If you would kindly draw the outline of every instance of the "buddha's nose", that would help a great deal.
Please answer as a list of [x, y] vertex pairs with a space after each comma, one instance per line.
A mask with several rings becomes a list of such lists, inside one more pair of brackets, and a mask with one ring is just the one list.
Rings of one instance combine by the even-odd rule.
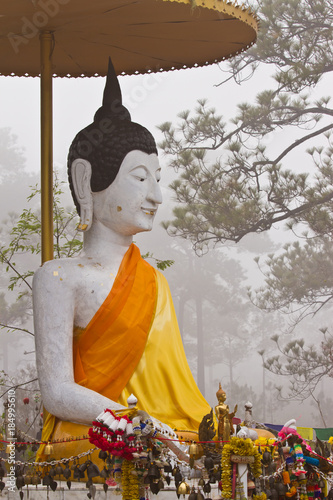
[[161, 204], [162, 202], [162, 194], [159, 183], [155, 180], [152, 180], [149, 193], [148, 194], [147, 199], [152, 202], [156, 204]]

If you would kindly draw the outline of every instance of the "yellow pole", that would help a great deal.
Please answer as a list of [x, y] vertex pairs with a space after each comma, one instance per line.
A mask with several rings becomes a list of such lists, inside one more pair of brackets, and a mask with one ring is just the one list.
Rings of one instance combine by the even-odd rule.
[[42, 263], [53, 259], [53, 156], [52, 133], [52, 55], [54, 39], [52, 32], [45, 31], [40, 34], [41, 89], [41, 213], [42, 235]]

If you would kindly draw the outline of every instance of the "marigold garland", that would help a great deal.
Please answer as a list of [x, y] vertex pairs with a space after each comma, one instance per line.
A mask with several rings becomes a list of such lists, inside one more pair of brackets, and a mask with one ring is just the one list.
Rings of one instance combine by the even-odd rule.
[[254, 494], [252, 498], [254, 499], [252, 500], [267, 500], [267, 494], [264, 492], [263, 492], [259, 494]]
[[254, 456], [254, 463], [249, 464], [252, 473], [254, 477], [258, 477], [262, 474], [261, 463], [261, 456], [256, 447], [255, 447], [250, 439], [244, 439], [236, 437], [232, 437], [229, 443], [224, 445], [221, 458], [221, 475], [222, 489], [221, 494], [222, 498], [232, 498], [232, 483], [231, 476], [232, 470], [231, 455], [250, 456]]
[[137, 474], [133, 474], [133, 471], [135, 471], [135, 466], [133, 462], [128, 460], [124, 459], [122, 465], [122, 474], [121, 478], [122, 486], [122, 500], [140, 500], [139, 489], [139, 482]]

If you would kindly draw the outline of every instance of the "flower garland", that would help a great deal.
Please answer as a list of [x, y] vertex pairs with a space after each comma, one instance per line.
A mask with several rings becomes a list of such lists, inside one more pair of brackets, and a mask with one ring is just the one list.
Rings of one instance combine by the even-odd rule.
[[252, 473], [254, 477], [258, 477], [262, 474], [261, 463], [261, 455], [250, 439], [244, 439], [232, 436], [230, 442], [224, 445], [221, 458], [221, 467], [222, 471], [221, 476], [222, 489], [221, 494], [222, 498], [232, 498], [232, 482], [231, 478], [232, 470], [231, 455], [250, 456], [254, 456], [254, 463], [249, 464]]
[[274, 438], [268, 438], [260, 436], [254, 442], [254, 444], [258, 447], [260, 447], [262, 451], [270, 451], [276, 442], [276, 439]]
[[140, 500], [139, 489], [139, 482], [138, 477], [136, 473], [134, 463], [125, 459], [124, 459], [121, 467], [122, 471], [121, 479], [122, 487], [122, 500]]
[[129, 419], [127, 415], [117, 416], [112, 411], [107, 409], [103, 414], [104, 420], [99, 418], [92, 422], [93, 426], [88, 432], [90, 442], [99, 448], [112, 454], [112, 455], [121, 457], [127, 460], [133, 460], [133, 454], [141, 450], [134, 444], [135, 437], [133, 429], [133, 422]]

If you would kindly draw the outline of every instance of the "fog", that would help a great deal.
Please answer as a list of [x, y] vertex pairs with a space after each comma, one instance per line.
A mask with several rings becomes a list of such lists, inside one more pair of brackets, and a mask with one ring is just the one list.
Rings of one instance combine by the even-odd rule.
[[[203, 311], [203, 343], [205, 384], [201, 388], [210, 404], [215, 406], [219, 381], [226, 392], [229, 405], [238, 404], [238, 417], [244, 418], [244, 403], [249, 400], [254, 403], [253, 415], [256, 420], [279, 424], [296, 417], [298, 426], [322, 426], [317, 410], [308, 402], [282, 404], [278, 401], [274, 385], [288, 386], [288, 382], [263, 371], [259, 350], [265, 348], [267, 353], [274, 353], [274, 344], [269, 338], [274, 334], [285, 336], [290, 318], [262, 312], [250, 303], [246, 291], [247, 287], [257, 288], [264, 281], [253, 257], [277, 250], [292, 237], [282, 226], [276, 226], [266, 234], [248, 236], [237, 245], [225, 245], [212, 250], [205, 257], [197, 257], [187, 242], [167, 235], [159, 222], [171, 219], [173, 202], [169, 185], [175, 174], [168, 167], [162, 153], [159, 158], [163, 168], [162, 187], [164, 202], [158, 213], [152, 233], [138, 235], [135, 239], [142, 253], [151, 252], [157, 259], [172, 259], [176, 263], [165, 271], [174, 299], [177, 314], [182, 314], [180, 321], [185, 348], [193, 375], [197, 377], [197, 351], [195, 293], [187, 299], [184, 309], [180, 305], [183, 289], [200, 292]], [[233, 80], [222, 87], [215, 86], [225, 78], [226, 65], [215, 65], [207, 68], [178, 71], [155, 75], [120, 77], [120, 83], [126, 105], [135, 121], [147, 127], [159, 141], [162, 137], [156, 126], [166, 121], [174, 122], [180, 110], [194, 109], [197, 99], [204, 98], [222, 114], [230, 118], [239, 102], [252, 99], [258, 90], [258, 81], [263, 89], [271, 83], [269, 74], [262, 72], [256, 79], [239, 86]], [[76, 133], [92, 121], [93, 115], [101, 103], [105, 79], [55, 79], [53, 88], [54, 116], [54, 167], [65, 177], [66, 159], [69, 146]], [[9, 127], [11, 132], [17, 136], [17, 144], [22, 147], [25, 160], [25, 170], [33, 176], [38, 174], [40, 145], [39, 132], [39, 80], [35, 78], [0, 78], [0, 128]], [[34, 350], [33, 339], [21, 332], [12, 333], [0, 332], [3, 351], [2, 368], [13, 375], [20, 368], [34, 363], [34, 353], [23, 354]], [[30, 188], [16, 179], [17, 189], [3, 190], [0, 202], [1, 219], [5, 220], [8, 212], [21, 212]], [[329, 326], [331, 316], [324, 311], [313, 318], [307, 318], [293, 332], [294, 337], [313, 338], [321, 326]], [[6, 273], [1, 269], [1, 291], [6, 291]], [[327, 381], [320, 389], [328, 395], [333, 388]], [[64, 204], [71, 205], [69, 192], [65, 186]], [[35, 256], [28, 264], [38, 267], [40, 258]], [[274, 148], [274, 140], [282, 140], [272, 134], [268, 139]], [[8, 293], [8, 301], [13, 301], [13, 294]], [[326, 424], [333, 426], [333, 416]], [[26, 322], [31, 328], [31, 317]], [[326, 406], [333, 401], [325, 401]]]

